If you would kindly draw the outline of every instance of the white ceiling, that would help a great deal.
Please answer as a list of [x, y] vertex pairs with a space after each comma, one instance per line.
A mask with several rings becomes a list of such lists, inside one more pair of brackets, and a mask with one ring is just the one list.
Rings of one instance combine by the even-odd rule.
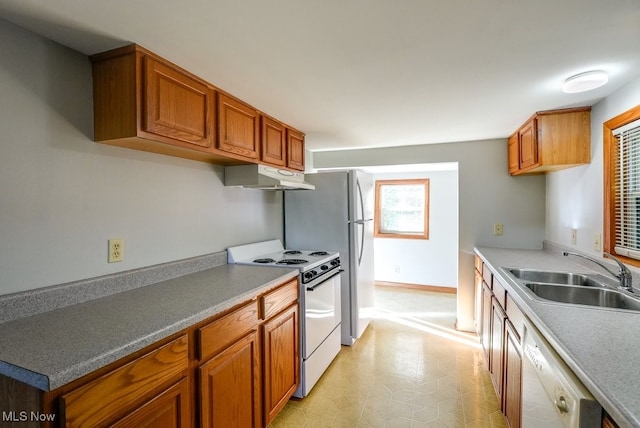
[[[466, 141], [507, 137], [535, 111], [594, 104], [640, 74], [640, 1], [636, 0], [315, 0], [0, 0], [0, 17], [89, 55], [132, 42], [138, 43], [260, 109], [307, 133], [307, 148], [318, 150]], [[604, 69], [611, 75], [607, 86], [585, 94], [563, 94], [560, 85], [568, 76], [591, 69]]]

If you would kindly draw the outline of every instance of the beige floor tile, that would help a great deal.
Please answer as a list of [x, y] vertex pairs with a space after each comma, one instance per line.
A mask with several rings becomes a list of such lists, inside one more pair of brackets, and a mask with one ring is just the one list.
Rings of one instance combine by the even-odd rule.
[[269, 427], [275, 428], [304, 427], [344, 427], [389, 428], [506, 427], [476, 335], [455, 331], [455, 295], [384, 287], [376, 287], [377, 315], [363, 336], [351, 347], [343, 347], [340, 353], [308, 396], [301, 400], [291, 400]]

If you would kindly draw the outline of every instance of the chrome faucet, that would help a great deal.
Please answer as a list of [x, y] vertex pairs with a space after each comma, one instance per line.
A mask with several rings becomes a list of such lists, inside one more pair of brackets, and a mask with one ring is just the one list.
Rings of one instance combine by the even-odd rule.
[[563, 251], [563, 256], [567, 256], [571, 255], [584, 258], [598, 265], [604, 269], [620, 281], [619, 287], [628, 292], [633, 292], [632, 281], [632, 275], [629, 269], [619, 260], [611, 254], [606, 252], [604, 253], [607, 257], [611, 259], [617, 263], [620, 269], [620, 273], [615, 273], [597, 259], [584, 255], [578, 253]]

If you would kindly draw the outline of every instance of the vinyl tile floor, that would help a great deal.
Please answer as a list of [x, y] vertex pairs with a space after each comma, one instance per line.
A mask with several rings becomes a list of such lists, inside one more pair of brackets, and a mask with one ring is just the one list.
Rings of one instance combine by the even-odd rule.
[[439, 427], [506, 427], [483, 357], [477, 335], [455, 331], [456, 296], [451, 294], [386, 287], [376, 287], [376, 316], [362, 336], [352, 347], [344, 347], [308, 396], [301, 400], [292, 399], [270, 425], [271, 428], [290, 427]]

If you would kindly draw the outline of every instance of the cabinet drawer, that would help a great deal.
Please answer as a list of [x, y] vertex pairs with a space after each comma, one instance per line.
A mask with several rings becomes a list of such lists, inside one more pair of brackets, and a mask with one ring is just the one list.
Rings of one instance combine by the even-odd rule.
[[292, 280], [284, 285], [262, 296], [260, 300], [261, 304], [261, 318], [266, 319], [270, 318], [297, 301], [298, 297], [298, 280]]
[[524, 316], [520, 309], [517, 305], [513, 300], [510, 295], [507, 294], [506, 299], [506, 313], [520, 339], [523, 337], [524, 327]]
[[476, 254], [475, 259], [475, 268], [477, 271], [482, 273], [483, 271], [483, 263], [482, 259], [478, 256]]
[[496, 277], [494, 277], [493, 282], [493, 293], [496, 299], [503, 309], [504, 310], [506, 306], [506, 290], [505, 288]]
[[488, 266], [487, 265], [483, 265], [482, 271], [482, 275], [485, 282], [488, 284], [491, 289], [492, 286], [492, 274]]
[[173, 341], [121, 367], [116, 369], [93, 381], [61, 397], [66, 427], [97, 426], [107, 423], [114, 415], [121, 414], [124, 409], [145, 400], [151, 392], [180, 378], [183, 372], [188, 369], [188, 340], [186, 334]]
[[254, 300], [245, 305], [197, 330], [196, 335], [198, 339], [198, 359], [202, 360], [212, 356], [219, 352], [251, 330], [257, 328], [258, 322], [258, 311], [257, 302]]

